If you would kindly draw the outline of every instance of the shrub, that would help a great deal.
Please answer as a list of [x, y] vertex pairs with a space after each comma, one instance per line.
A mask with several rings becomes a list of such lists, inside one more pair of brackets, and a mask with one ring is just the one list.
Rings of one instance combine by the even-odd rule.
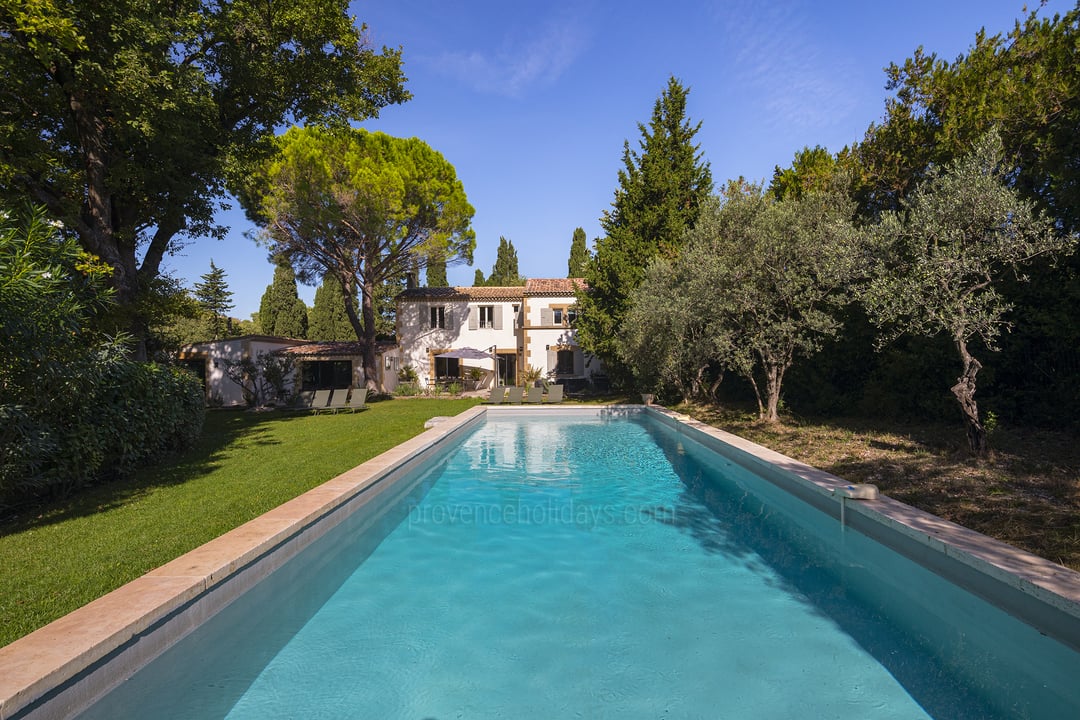
[[0, 212], [0, 318], [5, 329], [0, 347], [0, 506], [35, 497], [64, 493], [102, 478], [123, 474], [170, 451], [190, 445], [201, 430], [203, 414], [201, 385], [196, 377], [177, 369], [126, 360], [125, 338], [105, 336], [97, 327], [100, 313], [108, 309], [112, 297], [104, 284], [109, 269], [65, 237], [37, 211], [29, 211], [18, 217]]

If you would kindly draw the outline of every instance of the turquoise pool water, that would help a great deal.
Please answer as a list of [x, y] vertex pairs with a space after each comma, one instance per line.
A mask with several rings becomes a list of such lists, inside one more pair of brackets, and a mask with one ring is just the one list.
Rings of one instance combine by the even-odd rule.
[[86, 718], [725, 718], [1055, 718], [1080, 716], [1076, 685], [1080, 672], [1078, 655], [809, 508], [725, 459], [649, 419], [489, 418], [416, 480], [407, 497], [382, 511], [356, 514], [85, 713]]

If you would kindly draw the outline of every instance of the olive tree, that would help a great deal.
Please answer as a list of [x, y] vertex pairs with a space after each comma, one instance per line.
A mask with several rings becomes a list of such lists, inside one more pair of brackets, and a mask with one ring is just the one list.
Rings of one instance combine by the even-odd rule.
[[961, 372], [951, 390], [961, 408], [971, 452], [982, 456], [989, 448], [976, 401], [976, 377], [983, 364], [972, 353], [976, 340], [992, 351], [1001, 332], [1010, 328], [1006, 315], [1010, 308], [998, 289], [1004, 275], [1011, 272], [1021, 278], [1020, 266], [1036, 257], [1069, 249], [1072, 241], [1008, 184], [1012, 167], [1005, 161], [1000, 137], [993, 131], [982, 138], [968, 154], [941, 168], [930, 168], [928, 178], [915, 189], [899, 211], [883, 212], [880, 222], [869, 229], [867, 236], [873, 251], [870, 276], [860, 294], [872, 321], [885, 330], [880, 342], [887, 342], [905, 333], [930, 337], [946, 332], [958, 352]]

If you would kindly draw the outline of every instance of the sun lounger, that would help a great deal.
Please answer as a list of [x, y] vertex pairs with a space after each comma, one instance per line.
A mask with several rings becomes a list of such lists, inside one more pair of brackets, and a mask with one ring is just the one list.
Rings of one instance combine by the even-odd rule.
[[542, 398], [543, 388], [534, 386], [529, 388], [528, 387], [526, 402], [532, 404], [538, 404], [542, 402]]
[[368, 391], [367, 388], [357, 388], [353, 390], [347, 406], [353, 413], [367, 409], [366, 403], [366, 399]]
[[329, 403], [332, 391], [328, 389], [315, 390], [310, 408], [314, 415], [326, 410]]
[[520, 387], [509, 387], [507, 394], [507, 403], [512, 404], [521, 404], [522, 402], [524, 392], [524, 388]]
[[563, 385], [559, 384], [549, 386], [546, 401], [548, 403], [561, 403], [563, 400]]
[[333, 414], [339, 411], [349, 409], [347, 400], [349, 391], [347, 388], [334, 389], [329, 402], [325, 409]]
[[506, 390], [505, 386], [493, 386], [491, 389], [489, 398], [483, 403], [488, 404], [501, 404], [505, 398]]

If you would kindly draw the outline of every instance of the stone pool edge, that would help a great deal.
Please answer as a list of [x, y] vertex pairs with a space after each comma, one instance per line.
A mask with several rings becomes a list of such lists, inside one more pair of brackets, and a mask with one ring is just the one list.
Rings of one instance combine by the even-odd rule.
[[[412, 438], [126, 584], [0, 649], [0, 720], [69, 717], [80, 712], [129, 676], [334, 526], [348, 513], [330, 523], [325, 520], [352, 502], [366, 503], [365, 495], [376, 495], [484, 417], [484, 407], [477, 406], [440, 422]], [[146, 638], [169, 623], [167, 638], [147, 643]], [[111, 666], [122, 655], [118, 669]], [[221, 592], [228, 583], [237, 585]], [[210, 599], [216, 593], [227, 597]]]

